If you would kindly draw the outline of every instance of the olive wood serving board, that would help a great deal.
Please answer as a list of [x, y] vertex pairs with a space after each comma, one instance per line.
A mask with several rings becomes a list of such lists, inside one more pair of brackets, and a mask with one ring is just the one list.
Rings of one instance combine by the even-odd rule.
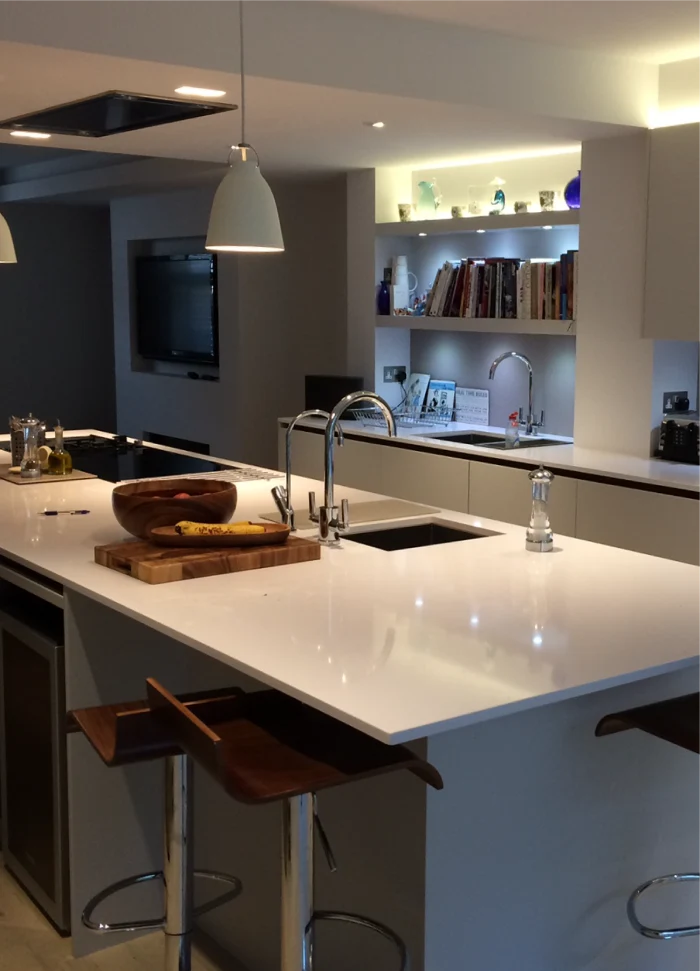
[[58, 483], [98, 478], [95, 474], [89, 473], [74, 469], [69, 475], [54, 475], [43, 472], [39, 478], [23, 478], [17, 473], [10, 473], [7, 470], [0, 472], [0, 480], [11, 482], [18, 485], [32, 485], [44, 483]]
[[99, 564], [147, 583], [156, 584], [198, 578], [312, 561], [321, 559], [321, 547], [317, 542], [297, 537], [291, 537], [283, 544], [248, 547], [214, 548], [200, 550], [164, 547], [140, 540], [128, 541], [95, 547], [95, 561]]

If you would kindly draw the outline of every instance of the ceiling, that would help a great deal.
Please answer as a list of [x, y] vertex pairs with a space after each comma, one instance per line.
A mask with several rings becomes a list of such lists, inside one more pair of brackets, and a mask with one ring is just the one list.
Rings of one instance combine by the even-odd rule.
[[559, 46], [581, 49], [658, 64], [695, 57], [700, 53], [699, 28], [700, 7], [697, 0], [346, 0], [350, 3], [385, 14], [496, 32]]
[[[260, 77], [247, 79], [248, 137], [263, 158], [266, 171], [301, 172], [325, 172], [410, 163], [420, 167], [442, 157], [464, 158], [484, 154], [535, 150], [540, 147], [565, 147], [605, 133], [608, 126], [590, 122], [539, 117], [515, 107], [495, 112], [478, 106], [453, 104]], [[0, 117], [10, 117], [52, 104], [59, 104], [112, 88], [170, 95], [192, 73], [179, 66], [10, 43], [0, 42]], [[236, 111], [97, 139], [55, 135], [51, 139], [51, 148], [224, 162], [231, 144], [239, 140], [240, 112]], [[207, 84], [234, 94], [241, 88], [239, 75], [208, 71]], [[0, 146], [18, 141], [7, 132], [0, 130]], [[365, 122], [385, 119], [388, 127], [377, 131]]]

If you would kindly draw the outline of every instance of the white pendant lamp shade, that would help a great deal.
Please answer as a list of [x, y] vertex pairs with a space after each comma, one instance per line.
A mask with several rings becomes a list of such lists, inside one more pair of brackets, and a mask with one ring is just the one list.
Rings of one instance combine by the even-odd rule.
[[285, 250], [278, 213], [273, 193], [260, 171], [256, 160], [239, 158], [232, 161], [229, 170], [216, 191], [210, 216], [206, 245], [207, 250], [230, 252], [279, 252]]
[[17, 261], [15, 250], [12, 237], [8, 223], [0, 213], [0, 263], [16, 263]]

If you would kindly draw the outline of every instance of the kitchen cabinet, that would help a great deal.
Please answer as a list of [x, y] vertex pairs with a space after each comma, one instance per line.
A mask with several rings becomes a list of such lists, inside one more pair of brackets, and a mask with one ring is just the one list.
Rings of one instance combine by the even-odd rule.
[[[529, 524], [532, 505], [532, 489], [527, 470], [480, 462], [470, 462], [469, 514], [524, 526]], [[550, 513], [553, 533], [574, 536], [576, 525], [576, 506], [577, 480], [556, 476], [550, 492]]]
[[[386, 446], [381, 443], [346, 439], [345, 446], [335, 449], [335, 480], [337, 484], [462, 512], [468, 512], [469, 490], [469, 462], [461, 458], [432, 454], [425, 451]], [[322, 480], [324, 467], [323, 437], [297, 428], [292, 435], [292, 467], [295, 474]], [[280, 431], [279, 444], [279, 467], [284, 469], [284, 434]]]
[[650, 132], [650, 158], [643, 336], [649, 338], [697, 341], [699, 312], [698, 285], [699, 241], [700, 125], [696, 123], [657, 129]]
[[577, 519], [576, 536], [582, 539], [697, 565], [699, 561], [700, 502], [692, 499], [580, 480], [578, 484]]

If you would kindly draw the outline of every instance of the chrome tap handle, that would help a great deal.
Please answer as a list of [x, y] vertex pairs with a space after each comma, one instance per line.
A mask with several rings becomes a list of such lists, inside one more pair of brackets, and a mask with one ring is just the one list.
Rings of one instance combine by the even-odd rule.
[[518, 412], [518, 421], [519, 425], [521, 425], [525, 424], [525, 421], [523, 415], [523, 410], [522, 406], [520, 406]]
[[543, 427], [545, 423], [545, 413], [543, 409], [542, 408], [540, 416], [539, 427]]
[[319, 523], [319, 514], [315, 491], [310, 491], [308, 495], [308, 513], [310, 521], [315, 523]]
[[345, 498], [341, 500], [341, 513], [338, 522], [338, 529], [345, 530], [349, 529], [350, 523], [349, 500]]
[[286, 490], [283, 486], [276, 486], [271, 489], [271, 493], [276, 506], [281, 518], [282, 524], [290, 525], [290, 520], [293, 514], [288, 505]]

